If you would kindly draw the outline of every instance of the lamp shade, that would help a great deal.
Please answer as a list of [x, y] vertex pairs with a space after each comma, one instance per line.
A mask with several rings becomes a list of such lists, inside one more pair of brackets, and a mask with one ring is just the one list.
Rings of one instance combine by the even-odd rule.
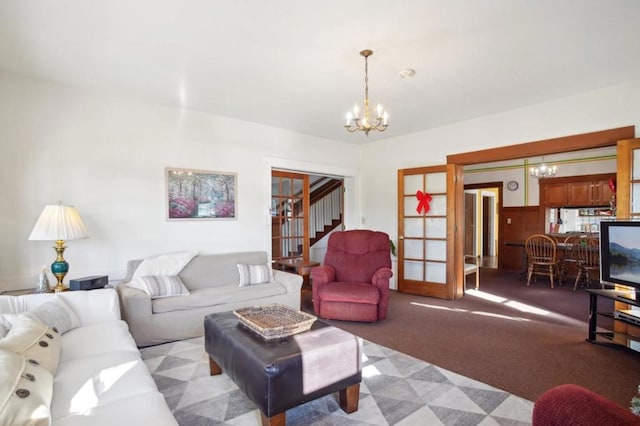
[[29, 237], [29, 240], [46, 240], [50, 241], [65, 240], [73, 240], [87, 238], [89, 237], [83, 222], [75, 207], [62, 205], [46, 205], [35, 225]]

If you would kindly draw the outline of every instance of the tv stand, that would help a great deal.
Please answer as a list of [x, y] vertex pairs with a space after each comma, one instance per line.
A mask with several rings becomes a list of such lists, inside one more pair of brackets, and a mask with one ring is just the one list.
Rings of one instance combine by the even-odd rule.
[[[634, 306], [640, 306], [640, 301], [631, 295], [634, 293], [616, 290], [608, 290], [586, 289], [590, 296], [589, 325], [588, 336], [586, 340], [591, 343], [599, 343], [598, 337], [601, 337], [610, 342], [621, 345], [636, 351], [640, 351], [640, 327], [633, 323], [622, 318], [617, 318], [613, 312], [598, 312], [597, 304], [599, 297], [612, 300]], [[597, 319], [599, 315], [614, 320], [614, 325], [613, 330], [597, 332]], [[627, 326], [627, 332], [616, 330], [616, 323], [621, 323]]]
[[[634, 292], [633, 294], [629, 294], [625, 293], [624, 295], [620, 295], [619, 298], [625, 303], [634, 304], [638, 302], [637, 295], [638, 294]], [[637, 306], [639, 305], [634, 305]]]

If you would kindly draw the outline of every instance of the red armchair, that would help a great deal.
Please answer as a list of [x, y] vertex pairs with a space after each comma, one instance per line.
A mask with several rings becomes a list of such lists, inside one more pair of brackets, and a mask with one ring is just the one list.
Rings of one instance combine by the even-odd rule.
[[532, 416], [532, 426], [563, 426], [567, 425], [578, 426], [589, 426], [593, 425], [606, 426], [640, 425], [640, 417], [636, 416], [627, 408], [622, 407], [595, 392], [574, 384], [563, 384], [547, 390], [535, 403]]
[[323, 265], [311, 269], [314, 311], [319, 318], [367, 322], [374, 322], [386, 319], [389, 300], [389, 280], [392, 276], [389, 238], [386, 233], [368, 230], [351, 230], [332, 233], [329, 237], [328, 246]]

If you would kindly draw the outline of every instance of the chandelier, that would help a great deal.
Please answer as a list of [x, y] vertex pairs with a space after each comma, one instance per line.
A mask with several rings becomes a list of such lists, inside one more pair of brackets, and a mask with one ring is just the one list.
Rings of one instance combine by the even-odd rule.
[[375, 113], [375, 118], [369, 107], [368, 88], [368, 57], [372, 55], [374, 51], [368, 50], [364, 50], [359, 53], [365, 58], [365, 96], [363, 108], [361, 110], [356, 103], [352, 112], [347, 113], [345, 128], [350, 132], [363, 131], [367, 137], [368, 133], [373, 130], [384, 132], [388, 126], [388, 113], [378, 103]]
[[541, 163], [538, 166], [530, 168], [530, 175], [535, 178], [547, 178], [552, 177], [556, 175], [557, 167], [555, 166], [547, 166], [544, 162], [544, 156]]

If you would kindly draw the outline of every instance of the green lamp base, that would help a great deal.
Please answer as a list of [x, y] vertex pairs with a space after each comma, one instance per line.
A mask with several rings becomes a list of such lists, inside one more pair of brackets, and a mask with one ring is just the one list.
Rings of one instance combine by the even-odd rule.
[[51, 271], [56, 278], [57, 282], [56, 286], [52, 290], [55, 292], [59, 292], [68, 290], [68, 288], [63, 285], [63, 280], [65, 276], [69, 270], [69, 264], [65, 260], [63, 256], [64, 251], [66, 247], [63, 240], [57, 240], [54, 249], [56, 250], [57, 256], [56, 260], [51, 264]]

